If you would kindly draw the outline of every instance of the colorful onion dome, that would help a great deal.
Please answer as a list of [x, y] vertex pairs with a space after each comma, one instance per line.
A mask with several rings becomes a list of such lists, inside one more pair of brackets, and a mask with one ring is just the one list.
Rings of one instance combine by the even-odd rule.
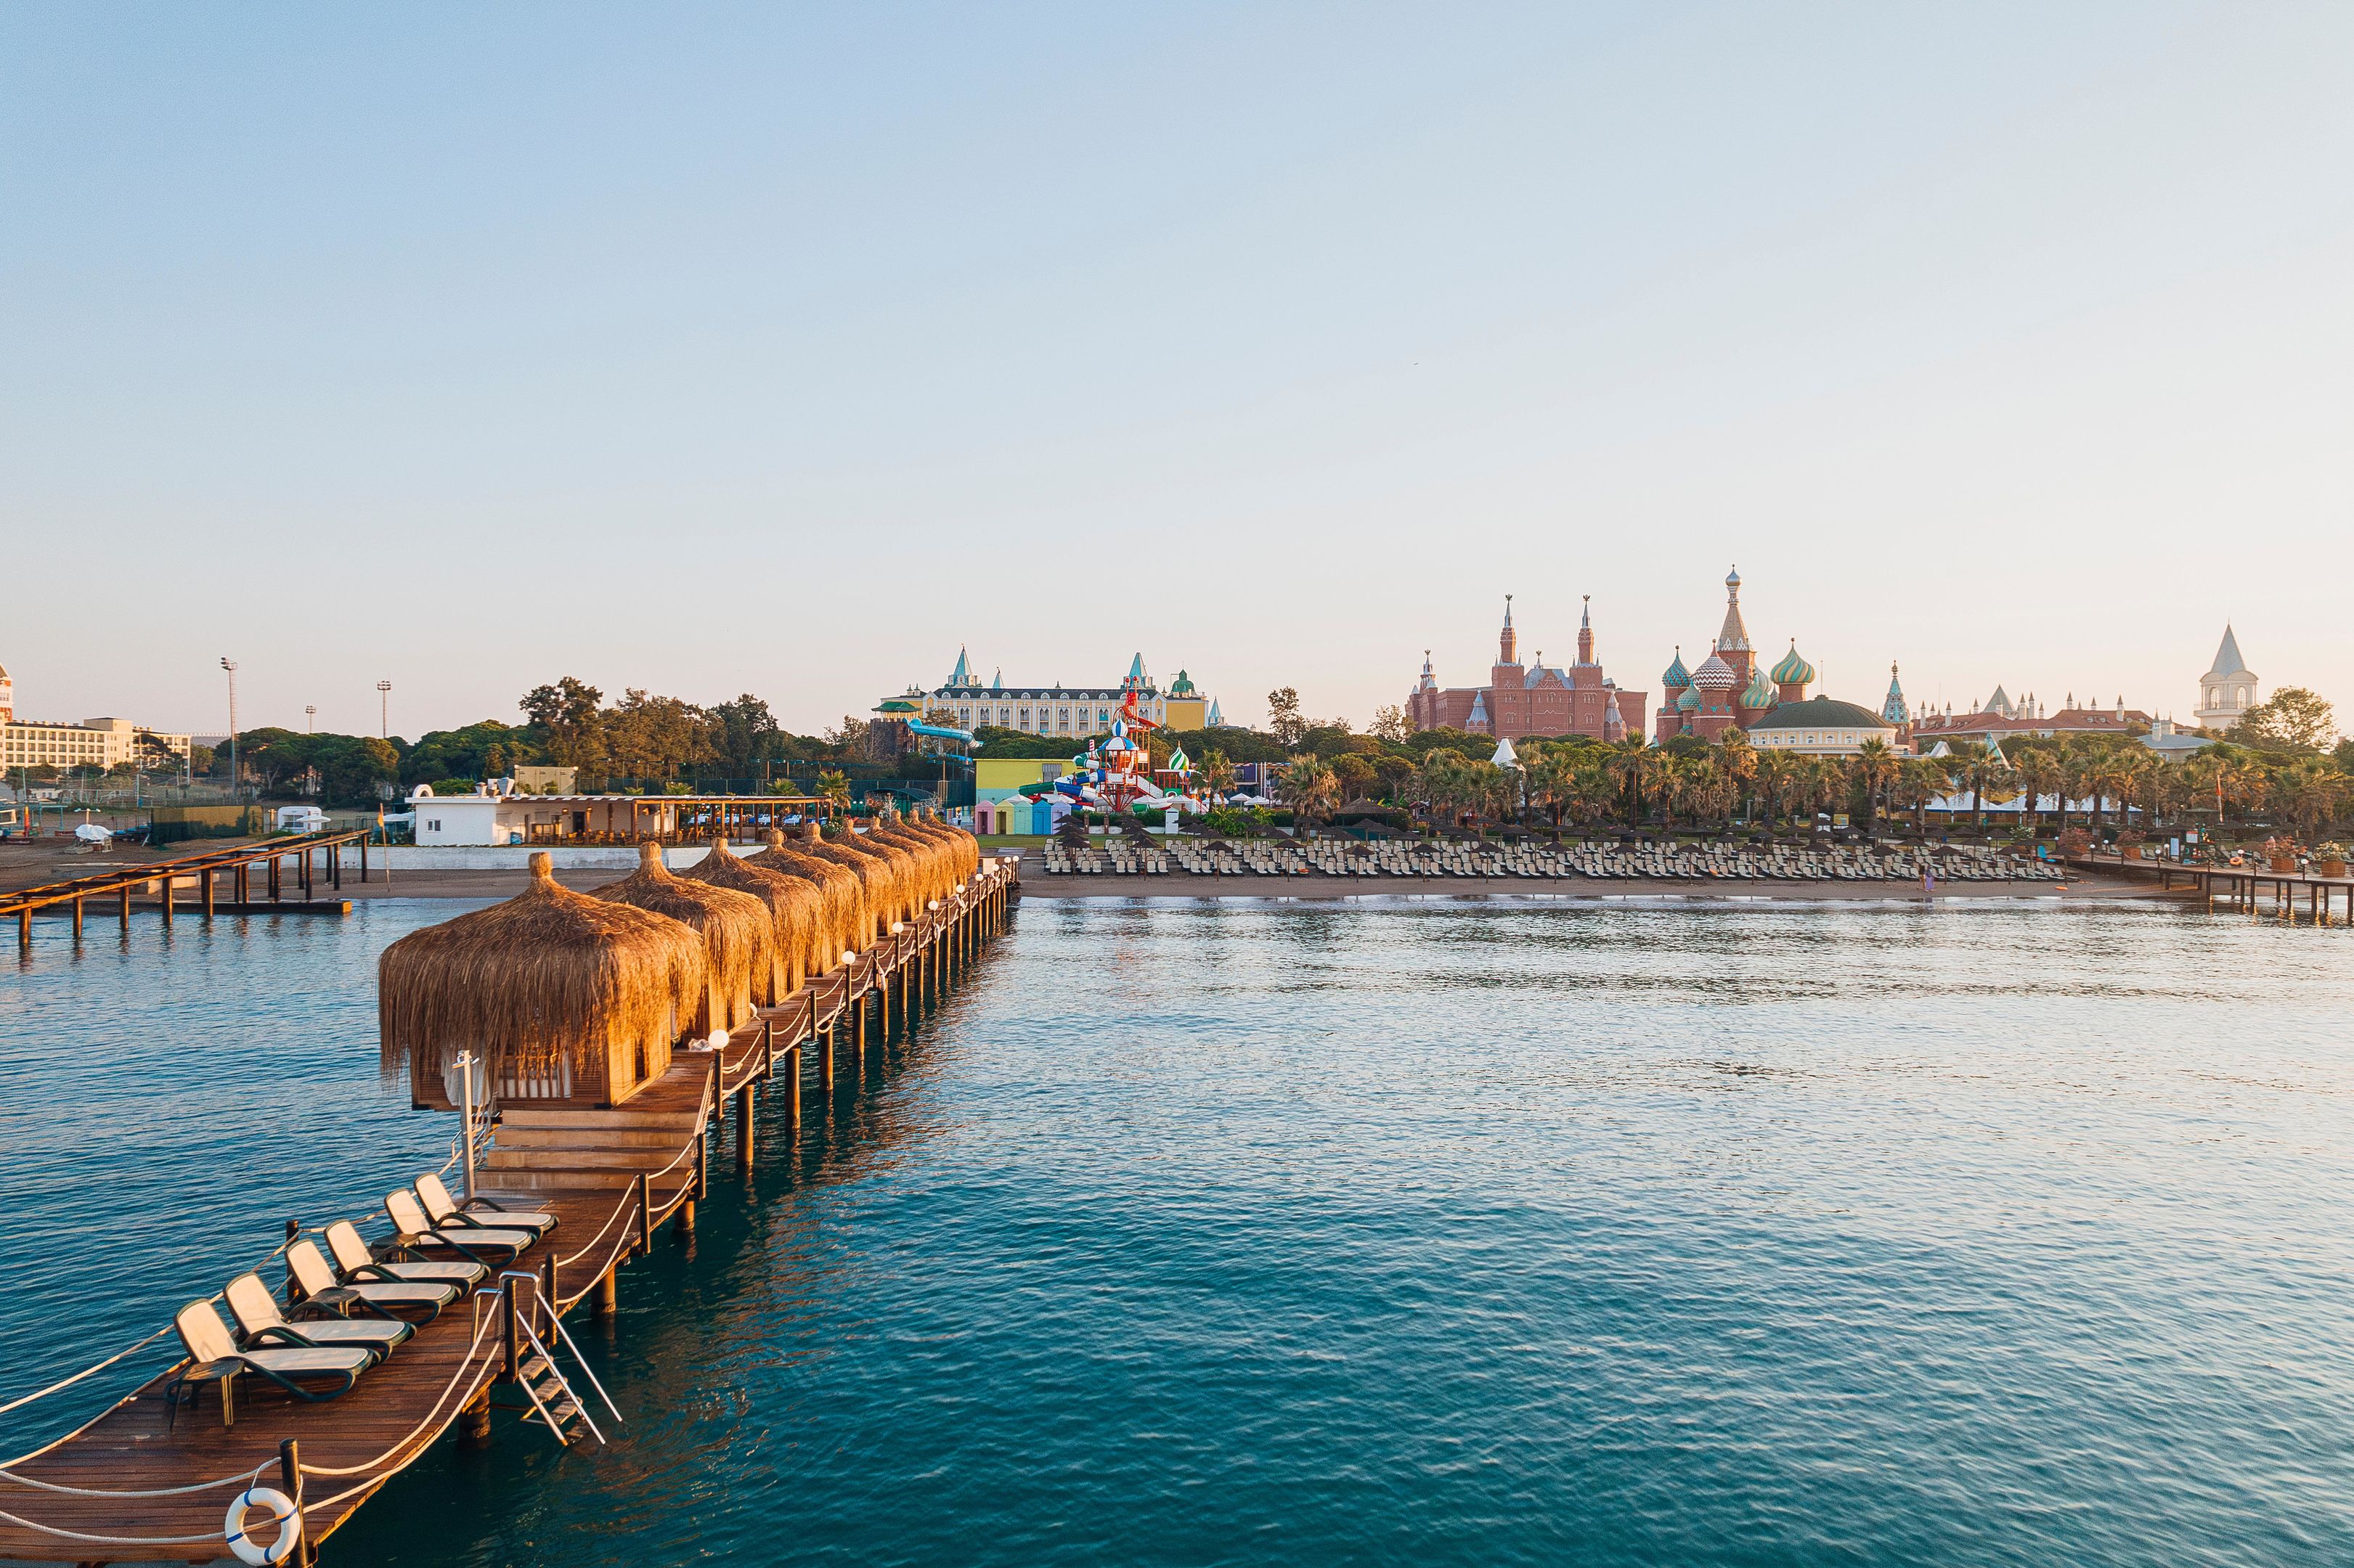
[[1676, 701], [1675, 705], [1678, 709], [1687, 712], [1694, 711], [1700, 707], [1702, 700], [1697, 687], [1687, 685]]
[[1772, 670], [1771, 678], [1776, 683], [1805, 685], [1813, 683], [1817, 677], [1816, 669], [1797, 653], [1794, 639], [1789, 652]]
[[1712, 691], [1730, 691], [1741, 683], [1737, 673], [1717, 654], [1712, 652], [1692, 673], [1692, 684]]
[[1777, 694], [1762, 671], [1753, 671], [1752, 678], [1739, 699], [1741, 707], [1752, 710], [1770, 709], [1777, 700]]
[[1691, 683], [1691, 674], [1681, 659], [1679, 648], [1677, 656], [1662, 675], [1663, 688], [1672, 690], [1689, 687]]

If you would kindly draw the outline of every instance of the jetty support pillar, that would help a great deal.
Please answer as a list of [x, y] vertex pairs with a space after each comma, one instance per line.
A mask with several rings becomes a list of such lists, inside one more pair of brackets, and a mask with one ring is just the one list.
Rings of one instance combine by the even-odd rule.
[[801, 1054], [800, 1045], [796, 1044], [787, 1047], [784, 1053], [784, 1085], [785, 1101], [783, 1115], [789, 1134], [798, 1133], [802, 1117]]

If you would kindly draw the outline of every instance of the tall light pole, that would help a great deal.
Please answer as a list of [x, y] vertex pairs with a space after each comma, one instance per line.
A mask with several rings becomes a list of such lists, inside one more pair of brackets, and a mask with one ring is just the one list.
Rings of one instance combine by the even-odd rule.
[[388, 739], [388, 694], [393, 684], [387, 680], [381, 680], [375, 684], [380, 694], [380, 738]]
[[313, 732], [314, 726], [313, 722], [316, 711], [315, 705], [306, 705], [305, 708], [306, 721], [306, 735]]
[[232, 768], [232, 798], [235, 799], [241, 779], [238, 758], [238, 725], [236, 701], [235, 673], [239, 665], [225, 656], [219, 661], [221, 669], [228, 673], [229, 705], [229, 731], [228, 737]]

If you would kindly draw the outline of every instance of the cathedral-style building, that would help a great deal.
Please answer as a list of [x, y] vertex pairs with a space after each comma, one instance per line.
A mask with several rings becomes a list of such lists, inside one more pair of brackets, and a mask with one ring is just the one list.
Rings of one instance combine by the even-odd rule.
[[1908, 742], [1912, 727], [1894, 664], [1887, 697], [1879, 712], [1826, 696], [1808, 697], [1807, 687], [1817, 680], [1817, 670], [1792, 646], [1769, 671], [1758, 666], [1738, 601], [1741, 580], [1735, 569], [1725, 579], [1729, 603], [1710, 655], [1694, 669], [1687, 670], [1680, 652], [1663, 675], [1663, 693], [1653, 737], [1659, 744], [1685, 734], [1713, 742], [1737, 726], [1759, 747], [1837, 755], [1851, 754], [1874, 738], [1893, 747]]
[[1444, 689], [1437, 684], [1428, 650], [1420, 677], [1405, 705], [1409, 719], [1417, 730], [1453, 728], [1506, 738], [1577, 735], [1611, 742], [1643, 735], [1646, 693], [1624, 691], [1606, 676], [1596, 659], [1589, 600], [1581, 617], [1575, 662], [1567, 667], [1545, 665], [1539, 651], [1532, 664], [1523, 665], [1519, 660], [1509, 594], [1496, 658], [1487, 686]]

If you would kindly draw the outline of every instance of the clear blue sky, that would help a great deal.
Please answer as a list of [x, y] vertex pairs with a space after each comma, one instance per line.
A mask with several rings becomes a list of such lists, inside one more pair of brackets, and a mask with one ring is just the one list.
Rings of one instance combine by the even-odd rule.
[[2085, 692], [2184, 713], [2227, 616], [2257, 672], [2354, 705], [2354, 6], [16, 6], [0, 15], [0, 651], [27, 714], [222, 727], [220, 654], [239, 658], [245, 722], [373, 728], [377, 678], [393, 679], [396, 731], [504, 716], [525, 687], [564, 673], [714, 701], [749, 688], [805, 730], [948, 669], [960, 643], [1015, 681], [1108, 680], [1140, 647], [1159, 674], [1183, 665], [1245, 719], [1277, 683], [1360, 723], [1405, 692], [1427, 646], [1453, 683], [1485, 670], [1502, 594], [1516, 593], [1524, 653], [1568, 656], [1583, 593], [1620, 683], [1652, 691], [1673, 646], [1704, 652], [1734, 561], [1760, 646], [1797, 636], [1834, 694], [1876, 700], [1893, 658], [1916, 698]]

